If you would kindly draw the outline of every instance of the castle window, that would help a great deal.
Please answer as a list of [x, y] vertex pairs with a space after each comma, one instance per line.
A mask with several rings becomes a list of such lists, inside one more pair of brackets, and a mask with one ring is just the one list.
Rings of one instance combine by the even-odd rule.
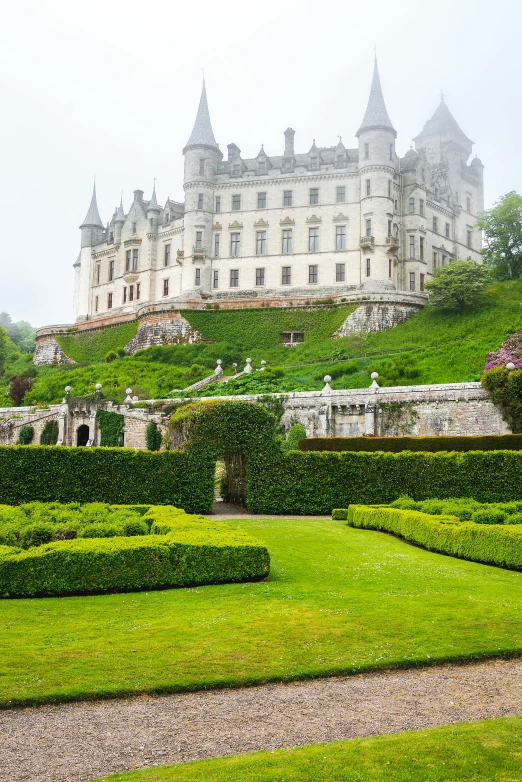
[[444, 266], [446, 265], [447, 257], [447, 256], [443, 254], [442, 257], [441, 265]]
[[126, 253], [126, 257], [125, 270], [126, 272], [131, 271], [132, 254], [131, 250], [127, 250]]
[[415, 199], [412, 197], [410, 197], [409, 200], [409, 213], [414, 213], [415, 211]]
[[282, 276], [281, 281], [283, 285], [290, 285], [291, 283], [291, 267], [282, 267]]
[[256, 255], [266, 255], [266, 231], [258, 231], [256, 239]]
[[256, 286], [264, 286], [265, 284], [265, 269], [263, 268], [258, 268], [255, 270], [256, 278], [256, 283], [255, 281]]
[[370, 147], [369, 142], [366, 142], [364, 145], [364, 157], [365, 159], [369, 159], [370, 155]]
[[154, 220], [152, 216], [149, 220], [150, 228], [153, 228], [154, 224]]
[[258, 209], [265, 209], [266, 207], [266, 192], [260, 192], [262, 193], [258, 193]]
[[138, 223], [134, 222], [132, 224], [132, 233], [135, 234], [136, 234], [137, 228], [137, 224]]
[[196, 231], [196, 249], [201, 249], [203, 245], [203, 232], [201, 231]]
[[336, 195], [336, 199], [337, 203], [344, 203], [346, 199], [346, 197], [345, 190], [346, 190], [345, 186], [338, 186], [337, 189]]
[[216, 196], [215, 201], [215, 212], [218, 213], [221, 211], [221, 198], [220, 196]]
[[424, 216], [425, 212], [424, 211], [424, 201], [425, 200], [421, 199], [419, 201], [419, 212], [421, 216]]
[[389, 262], [389, 277], [391, 280], [392, 276], [392, 260], [390, 257]]
[[95, 312], [98, 312], [99, 301], [99, 297], [97, 295], [95, 298]]
[[446, 238], [450, 239], [450, 223], [446, 223], [445, 226], [445, 234]]
[[317, 169], [318, 167], [318, 157], [316, 156], [314, 156], [310, 158], [310, 167], [313, 169]]
[[394, 210], [397, 214], [398, 210], [398, 202], [396, 198], [394, 201]]
[[168, 278], [163, 280], [163, 296], [165, 297], [169, 295], [169, 280]]
[[115, 261], [113, 260], [109, 262], [108, 272], [109, 270], [108, 278], [111, 282], [114, 278], [115, 265]]
[[166, 267], [170, 265], [171, 248], [171, 244], [166, 244], [164, 250], [164, 266]]
[[137, 283], [136, 286], [136, 300], [139, 301], [140, 299], [140, 283]]
[[213, 273], [213, 288], [216, 289], [219, 287], [219, 272], [218, 270], [214, 270]]
[[309, 228], [309, 252], [314, 252], [318, 251], [319, 247], [319, 230], [318, 226], [313, 228]]
[[240, 233], [231, 233], [231, 257], [239, 257], [240, 253]]
[[372, 223], [371, 219], [366, 219], [365, 224], [366, 233], [366, 237], [371, 237], [372, 235]]
[[470, 248], [472, 248], [472, 230], [468, 229], [467, 232], [467, 246]]
[[371, 258], [367, 258], [366, 261], [366, 277], [370, 277], [371, 275]]
[[291, 207], [293, 204], [293, 200], [292, 191], [284, 191], [283, 196], [283, 205]]
[[471, 198], [468, 196], [466, 200], [467, 206], [467, 212], [471, 213], [472, 209], [471, 202]]
[[433, 232], [438, 233], [438, 218], [434, 216], [433, 219]]
[[425, 276], [422, 272], [420, 275], [420, 291], [424, 291], [424, 286]]
[[409, 237], [409, 258], [414, 260], [415, 256], [415, 238], [412, 234]]
[[239, 176], [241, 172], [241, 164], [234, 164], [233, 167], [233, 176]]
[[258, 173], [262, 174], [266, 173], [266, 161], [264, 160], [260, 160], [258, 163]]
[[100, 264], [97, 264], [96, 269], [96, 284], [99, 285], [100, 283]]
[[433, 268], [435, 269], [437, 266], [438, 259], [438, 255], [437, 251], [433, 251]]
[[394, 158], [394, 147], [393, 143], [390, 143], [389, 146], [389, 158], [392, 162]]
[[424, 237], [420, 237], [420, 259], [421, 261], [424, 260]]
[[367, 197], [371, 195], [371, 183], [370, 179], [367, 179], [366, 182], [366, 195]]
[[239, 270], [230, 270], [230, 287], [238, 287], [239, 285]]
[[200, 268], [196, 268], [195, 271], [195, 286], [200, 286], [201, 284], [201, 270]]
[[345, 280], [345, 264], [336, 264], [336, 282], [344, 282]]
[[391, 198], [392, 196], [392, 181], [390, 180], [388, 180], [388, 198]]
[[310, 205], [317, 205], [319, 202], [319, 189], [317, 188], [310, 188], [309, 195], [309, 201]]
[[282, 253], [287, 254], [292, 253], [292, 229], [285, 229], [282, 233]]
[[205, 173], [205, 159], [200, 159], [199, 162], [199, 175], [204, 175]]
[[416, 290], [415, 289], [415, 273], [413, 272], [411, 272], [409, 276], [409, 281], [410, 279], [409, 285], [409, 289], [412, 291]]
[[346, 226], [342, 225], [340, 226], [336, 226], [336, 250], [342, 250], [346, 249]]
[[203, 193], [199, 193], [198, 196], [198, 204], [197, 208], [199, 209], [203, 209], [203, 204], [204, 198]]
[[344, 154], [338, 154], [336, 158], [336, 163], [338, 167], [344, 167], [345, 163], [345, 158]]
[[109, 294], [108, 292], [107, 303], [107, 308], [110, 309], [112, 308], [113, 304], [113, 294], [111, 291]]
[[308, 268], [308, 280], [309, 284], [313, 284], [318, 283], [318, 265], [310, 265]]
[[238, 194], [232, 196], [232, 211], [236, 211], [240, 210], [241, 206], [241, 196]]
[[219, 257], [220, 253], [220, 234], [215, 234], [214, 239], [214, 255], [216, 258]]
[[131, 303], [134, 299], [134, 286], [132, 285], [130, 286], [129, 287], [129, 300]]
[[138, 255], [139, 251], [136, 247], [132, 252], [133, 255], [132, 260], [132, 270], [137, 272], [138, 268]]

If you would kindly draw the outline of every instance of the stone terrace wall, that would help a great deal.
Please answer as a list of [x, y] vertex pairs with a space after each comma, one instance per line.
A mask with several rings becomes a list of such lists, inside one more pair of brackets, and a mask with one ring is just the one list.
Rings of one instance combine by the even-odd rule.
[[175, 311], [153, 312], [145, 314], [140, 318], [140, 323], [136, 335], [125, 347], [128, 353], [133, 354], [139, 350], [154, 346], [186, 344], [196, 343], [202, 341], [202, 337], [176, 309]]
[[371, 332], [389, 329], [402, 323], [418, 312], [420, 308], [414, 305], [373, 302], [365, 304], [359, 307], [352, 313], [347, 318], [341, 327], [336, 333], [336, 336], [342, 337], [355, 332]]
[[58, 364], [72, 364], [76, 363], [63, 352], [58, 343], [53, 336], [47, 335], [38, 338], [35, 349], [33, 359], [33, 363], [38, 366]]

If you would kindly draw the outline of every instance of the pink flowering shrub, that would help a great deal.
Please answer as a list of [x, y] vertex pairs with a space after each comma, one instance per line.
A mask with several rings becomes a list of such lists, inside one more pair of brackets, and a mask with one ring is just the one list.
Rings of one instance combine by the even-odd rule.
[[516, 369], [522, 369], [522, 332], [517, 332], [504, 342], [500, 348], [496, 351], [489, 353], [486, 358], [486, 364], [484, 370], [486, 372], [491, 369], [496, 368], [505, 368], [508, 363], [512, 362]]

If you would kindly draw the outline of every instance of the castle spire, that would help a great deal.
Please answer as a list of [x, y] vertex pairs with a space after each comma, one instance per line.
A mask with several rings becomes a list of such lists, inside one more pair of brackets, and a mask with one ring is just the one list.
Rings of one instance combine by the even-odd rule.
[[373, 76], [369, 98], [365, 114], [361, 125], [356, 134], [357, 138], [361, 132], [374, 129], [383, 130], [388, 130], [397, 135], [390, 120], [385, 104], [382, 91], [379, 74], [377, 61], [375, 58]]
[[125, 222], [125, 215], [123, 207], [122, 199], [121, 195], [120, 203], [119, 207], [118, 207], [115, 219], [115, 221]]
[[212, 129], [208, 107], [206, 92], [205, 81], [203, 81], [202, 91], [198, 110], [194, 126], [191, 134], [184, 151], [193, 146], [206, 146], [218, 149], [218, 147]]
[[103, 228], [97, 204], [96, 189], [96, 183], [94, 182], [93, 192], [89, 208], [86, 216], [80, 228], [87, 227], [98, 227]]
[[147, 211], [152, 210], [162, 211], [158, 205], [156, 194], [155, 185], [155, 181], [154, 179], [154, 183], [153, 192], [150, 201], [147, 208]]

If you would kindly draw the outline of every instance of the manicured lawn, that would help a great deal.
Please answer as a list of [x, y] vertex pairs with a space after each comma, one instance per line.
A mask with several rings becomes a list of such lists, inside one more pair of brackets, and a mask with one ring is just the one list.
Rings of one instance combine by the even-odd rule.
[[334, 743], [307, 746], [299, 748], [200, 761], [120, 774], [104, 778], [100, 782], [207, 782], [321, 782], [450, 782], [519, 782], [522, 778], [522, 718], [509, 718], [473, 723], [461, 723], [446, 727]]
[[228, 521], [232, 527], [241, 527], [267, 544], [271, 557], [271, 576], [266, 582], [99, 596], [0, 601], [0, 705], [70, 699], [148, 691], [155, 692], [223, 686], [351, 672], [396, 665], [406, 666], [445, 660], [522, 653], [522, 574], [430, 553], [378, 532], [348, 528], [345, 522], [310, 520], [252, 520]]

